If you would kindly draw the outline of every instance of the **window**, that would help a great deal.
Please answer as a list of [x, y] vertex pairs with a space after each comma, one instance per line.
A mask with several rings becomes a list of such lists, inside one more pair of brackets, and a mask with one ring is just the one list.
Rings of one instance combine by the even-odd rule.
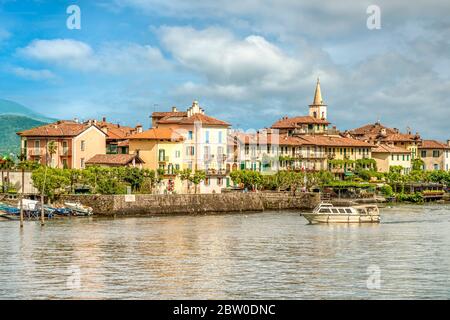
[[219, 178], [221, 177], [217, 178], [217, 184], [218, 186], [222, 186], [223, 184], [223, 178]]
[[180, 158], [181, 156], [181, 152], [178, 150], [176, 150], [175, 153], [175, 158]]
[[405, 155], [402, 155], [402, 161], [405, 161]]
[[62, 161], [63, 167], [64, 169], [68, 169], [68, 166], [67, 159], [63, 159]]
[[440, 155], [440, 151], [438, 150], [433, 150], [433, 157], [439, 157]]
[[164, 149], [160, 149], [159, 152], [159, 160], [160, 162], [165, 161], [165, 151]]
[[421, 156], [422, 158], [427, 157], [427, 151], [426, 150], [422, 150], [421, 152]]
[[209, 186], [210, 184], [210, 178], [205, 178], [204, 183], [205, 186]]
[[398, 153], [397, 155], [397, 161], [401, 160], [400, 159], [400, 155]]
[[193, 138], [193, 131], [189, 131], [188, 134], [188, 140], [192, 140]]
[[391, 159], [393, 162], [394, 158], [394, 154], [391, 155]]
[[211, 132], [207, 131], [205, 133], [205, 143], [210, 143], [210, 133]]
[[38, 140], [34, 141], [34, 151], [35, 155], [39, 155], [40, 153], [40, 142], [41, 141]]
[[85, 151], [86, 144], [85, 140], [82, 140], [81, 143], [81, 151]]
[[175, 164], [175, 170], [178, 171], [180, 170], [180, 165], [179, 164]]
[[186, 147], [186, 154], [187, 156], [191, 156], [195, 155], [195, 147], [193, 146], [190, 146]]
[[222, 145], [221, 147], [220, 145], [217, 149], [217, 153], [218, 157], [222, 157], [224, 154]]
[[85, 160], [86, 159], [82, 158], [80, 160], [80, 166], [83, 170], [85, 167]]
[[434, 164], [434, 170], [439, 170], [439, 164]]
[[68, 153], [68, 143], [67, 141], [63, 141], [62, 145], [63, 149], [63, 155], [67, 155]]
[[222, 134], [223, 134], [222, 131], [219, 131], [218, 134], [218, 143], [222, 143], [222, 137], [223, 139]]

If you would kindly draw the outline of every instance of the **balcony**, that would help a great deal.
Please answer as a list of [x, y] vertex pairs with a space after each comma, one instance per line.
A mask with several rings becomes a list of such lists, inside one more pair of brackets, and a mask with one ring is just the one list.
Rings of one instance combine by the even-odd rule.
[[28, 155], [32, 157], [40, 157], [42, 154], [42, 150], [40, 149], [35, 148], [31, 148], [29, 149], [28, 150]]
[[206, 170], [206, 174], [211, 176], [212, 175], [221, 176], [225, 176], [227, 173], [225, 168], [221, 168], [223, 169], [210, 169]]
[[63, 157], [65, 157], [70, 156], [69, 149], [67, 148], [63, 148], [59, 150], [59, 155]]
[[160, 156], [158, 161], [161, 163], [165, 162], [169, 162], [170, 161], [169, 156]]

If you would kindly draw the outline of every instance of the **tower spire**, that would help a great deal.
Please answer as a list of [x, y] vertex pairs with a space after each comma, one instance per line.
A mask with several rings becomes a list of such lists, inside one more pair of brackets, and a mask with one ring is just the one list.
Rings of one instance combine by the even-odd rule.
[[320, 79], [318, 78], [317, 77], [317, 82], [314, 97], [313, 103], [309, 106], [309, 113], [311, 117], [318, 119], [326, 120], [327, 116], [327, 106], [323, 101], [321, 91], [320, 83]]
[[323, 105], [323, 101], [321, 91], [320, 84], [320, 80], [318, 76], [317, 81], [315, 92], [313, 103], [312, 105]]

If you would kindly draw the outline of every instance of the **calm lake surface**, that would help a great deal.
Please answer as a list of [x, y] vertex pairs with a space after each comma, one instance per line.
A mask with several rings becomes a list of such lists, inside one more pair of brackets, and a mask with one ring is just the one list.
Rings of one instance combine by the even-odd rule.
[[270, 212], [241, 215], [152, 217], [115, 219], [83, 218], [51, 221], [43, 228], [36, 222], [26, 222], [24, 230], [20, 232], [18, 222], [8, 221], [0, 222], [0, 299], [14, 298], [50, 299], [176, 299], [334, 299], [338, 298], [363, 299], [435, 298], [450, 299], [450, 205], [404, 206], [382, 209], [382, 224], [376, 225], [308, 225], [303, 217], [291, 212]]

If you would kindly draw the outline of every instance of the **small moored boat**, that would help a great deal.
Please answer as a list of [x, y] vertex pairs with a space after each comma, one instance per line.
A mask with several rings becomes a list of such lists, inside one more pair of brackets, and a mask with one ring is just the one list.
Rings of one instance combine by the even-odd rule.
[[93, 209], [89, 207], [85, 206], [84, 206], [80, 203], [67, 202], [63, 204], [75, 214], [73, 215], [80, 216], [91, 216], [93, 213]]
[[314, 209], [313, 213], [302, 214], [311, 224], [316, 223], [380, 223], [380, 217], [379, 210], [377, 205], [364, 205], [340, 207], [337, 207], [330, 203], [322, 202]]

